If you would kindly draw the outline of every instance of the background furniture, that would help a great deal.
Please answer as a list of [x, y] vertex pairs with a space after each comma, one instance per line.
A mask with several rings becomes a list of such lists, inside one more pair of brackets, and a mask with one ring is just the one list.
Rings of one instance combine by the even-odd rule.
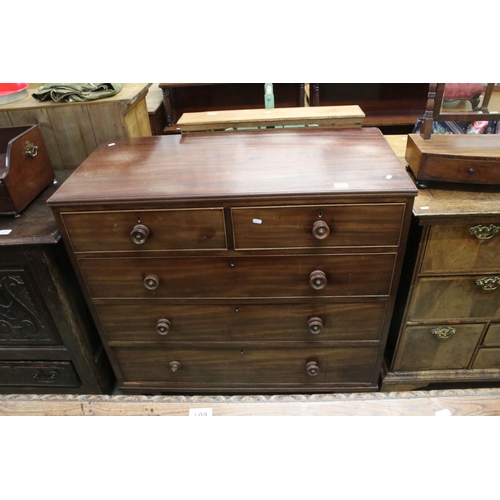
[[425, 83], [310, 83], [310, 106], [359, 105], [366, 116], [363, 122], [363, 126], [377, 126], [385, 133], [398, 134], [411, 132], [417, 120], [423, 116], [426, 106], [429, 84]]
[[402, 262], [415, 187], [378, 130], [361, 128], [350, 130], [280, 130], [252, 132], [175, 135], [121, 141], [114, 147], [102, 146], [78, 168], [68, 181], [49, 199], [119, 381], [119, 389], [126, 393], [234, 393], [352, 391], [377, 391], [379, 373]]
[[[63, 244], [52, 213], [45, 201], [55, 190], [57, 186], [50, 186], [17, 218], [10, 216], [0, 216], [0, 393], [42, 393], [98, 394], [111, 392], [115, 380], [94, 323], [86, 305]], [[59, 172], [58, 177], [61, 182], [69, 172]]]
[[[459, 384], [466, 385], [496, 383], [500, 380], [500, 340], [498, 335], [500, 324], [500, 303], [497, 286], [500, 282], [500, 260], [499, 256], [500, 226], [500, 191], [498, 187], [451, 184], [440, 183], [428, 189], [420, 190], [414, 204], [414, 219], [409, 239], [399, 296], [389, 337], [385, 368], [382, 377], [382, 391], [410, 390], [425, 387], [430, 384], [447, 385]], [[404, 163], [405, 137], [394, 137], [389, 140]]]
[[39, 125], [54, 170], [75, 169], [100, 143], [128, 137], [151, 136], [151, 130], [145, 98], [150, 84], [140, 83], [138, 84], [124, 84], [122, 90], [117, 95], [97, 101], [64, 103], [46, 102], [37, 102], [31, 95], [37, 89], [29, 89], [29, 95], [20, 101], [0, 106], [0, 127], [6, 127], [28, 125]]
[[[175, 125], [183, 113], [190, 112], [212, 111], [238, 109], [247, 109], [264, 108], [264, 83], [159, 83], [163, 93], [167, 124], [164, 132], [177, 132]], [[275, 107], [299, 107], [304, 106], [304, 83], [299, 83], [273, 83]]]

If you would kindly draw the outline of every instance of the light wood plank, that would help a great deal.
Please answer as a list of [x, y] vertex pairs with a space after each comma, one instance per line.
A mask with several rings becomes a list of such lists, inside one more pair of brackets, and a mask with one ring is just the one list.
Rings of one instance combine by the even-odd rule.
[[39, 416], [59, 415], [92, 416], [189, 416], [189, 409], [211, 408], [213, 416], [439, 416], [443, 415], [460, 416], [485, 416], [500, 415], [500, 389], [470, 389], [439, 391], [426, 391], [360, 394], [335, 394], [256, 396], [131, 396], [115, 395], [111, 396], [39, 395], [8, 395], [0, 396], [0, 416], [18, 416], [22, 415]]

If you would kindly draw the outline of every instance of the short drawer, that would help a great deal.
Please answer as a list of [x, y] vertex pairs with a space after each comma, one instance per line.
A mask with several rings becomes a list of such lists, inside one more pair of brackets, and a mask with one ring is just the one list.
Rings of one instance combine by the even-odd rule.
[[421, 269], [421, 273], [429, 273], [490, 272], [500, 272], [500, 221], [495, 224], [475, 224], [455, 226], [439, 225], [431, 226], [430, 235]]
[[371, 383], [373, 379], [378, 347], [328, 347], [316, 348], [298, 343], [293, 346], [261, 346], [237, 345], [193, 347], [182, 345], [170, 344], [168, 348], [114, 348], [124, 382], [190, 383], [203, 385], [220, 384], [230, 386], [236, 384], [247, 384], [302, 383], [306, 384], [325, 383]]
[[235, 208], [231, 209], [234, 231], [235, 249], [294, 248], [362, 247], [369, 246], [398, 246], [404, 216], [405, 204], [341, 204], [320, 206]]
[[471, 360], [484, 328], [484, 324], [471, 324], [443, 325], [437, 324], [435, 325], [408, 327], [401, 338], [394, 364], [393, 371], [455, 369], [463, 369], [467, 368]]
[[159, 304], [151, 303], [145, 304], [118, 305], [100, 304], [95, 306], [109, 341], [159, 341], [164, 342], [197, 341], [201, 342], [216, 341], [343, 341], [368, 340], [379, 341], [385, 316], [386, 303], [348, 303], [316, 305], [312, 304], [271, 304], [255, 305], [250, 304], [226, 305], [191, 305]]
[[486, 335], [483, 341], [482, 345], [486, 347], [500, 347], [500, 323], [492, 323], [488, 328]]
[[500, 348], [481, 348], [479, 350], [472, 367], [474, 369], [500, 368]]
[[491, 286], [495, 287], [497, 282], [500, 283], [500, 276], [492, 275], [475, 275], [473, 276], [461, 276], [437, 278], [421, 278], [416, 286], [410, 306], [408, 321], [433, 321], [453, 319], [482, 318], [500, 318], [500, 288], [487, 289]]
[[316, 255], [277, 257], [271, 256], [262, 257], [212, 258], [147, 258], [81, 259], [79, 263], [91, 296], [95, 298], [128, 297], [175, 298], [311, 297], [334, 296], [387, 296], [390, 292], [396, 254]]
[[22, 361], [0, 361], [0, 386], [49, 387], [76, 387], [80, 386], [80, 380], [71, 362], [44, 362]]
[[72, 245], [75, 252], [149, 251], [188, 250], [210, 250], [227, 248], [225, 230], [224, 216], [222, 207], [212, 209], [192, 209], [139, 211], [110, 211], [62, 213], [61, 215]]

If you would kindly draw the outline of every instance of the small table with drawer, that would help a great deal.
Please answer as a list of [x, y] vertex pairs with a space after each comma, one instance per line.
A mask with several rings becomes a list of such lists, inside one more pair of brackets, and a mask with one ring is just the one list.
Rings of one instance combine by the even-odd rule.
[[377, 390], [383, 353], [398, 283], [416, 189], [378, 129], [324, 130], [303, 129], [156, 137], [125, 140], [100, 146], [49, 200], [116, 374], [123, 393], [269, 393]]

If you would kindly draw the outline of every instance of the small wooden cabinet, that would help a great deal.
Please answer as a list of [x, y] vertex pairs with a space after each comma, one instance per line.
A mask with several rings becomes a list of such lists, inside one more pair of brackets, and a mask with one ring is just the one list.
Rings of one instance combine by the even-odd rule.
[[86, 160], [49, 200], [119, 381], [119, 388], [126, 393], [241, 393], [349, 391], [377, 391], [381, 363], [402, 264], [415, 187], [378, 129], [328, 130], [305, 129], [301, 131], [279, 130], [254, 132], [175, 135], [121, 141], [112, 147], [102, 146]]
[[391, 340], [396, 344], [393, 352], [389, 349], [386, 370], [383, 376], [382, 391], [420, 389], [432, 384], [500, 382], [500, 189], [492, 187], [478, 187], [442, 184], [437, 188], [420, 190], [414, 206], [415, 218], [405, 270], [407, 282], [407, 298], [403, 295], [391, 330]]
[[[50, 186], [18, 217], [0, 215], [0, 393], [35, 393], [98, 394], [111, 392], [115, 381], [110, 365], [62, 242], [61, 236], [51, 211], [46, 204], [47, 198], [54, 193], [56, 186]], [[61, 172], [57, 179], [62, 180], [68, 174]]]

